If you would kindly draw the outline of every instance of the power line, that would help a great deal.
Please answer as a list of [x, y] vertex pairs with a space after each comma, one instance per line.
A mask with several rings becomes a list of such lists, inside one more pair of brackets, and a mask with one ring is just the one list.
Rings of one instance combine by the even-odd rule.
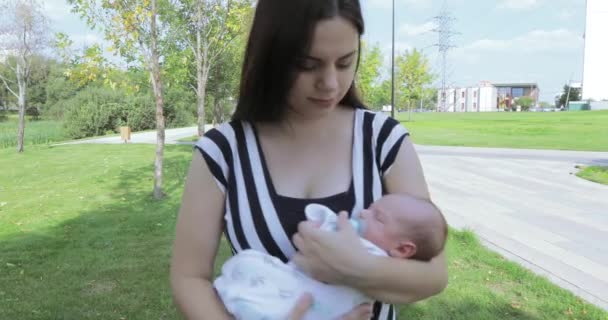
[[438, 42], [434, 46], [438, 47], [439, 54], [441, 58], [441, 94], [439, 110], [437, 111], [447, 111], [446, 102], [446, 98], [447, 94], [446, 90], [447, 76], [448, 78], [447, 71], [449, 69], [448, 62], [448, 52], [455, 47], [453, 44], [452, 40], [455, 35], [460, 33], [453, 31], [453, 25], [456, 20], [448, 9], [446, 0], [444, 1], [442, 10], [440, 11], [439, 15], [434, 17], [436, 27], [432, 31], [438, 34]]

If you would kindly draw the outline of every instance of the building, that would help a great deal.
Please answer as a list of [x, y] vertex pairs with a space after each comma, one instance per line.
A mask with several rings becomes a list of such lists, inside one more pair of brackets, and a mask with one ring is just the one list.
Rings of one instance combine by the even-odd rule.
[[594, 101], [608, 100], [608, 83], [606, 79], [608, 72], [608, 43], [606, 33], [608, 29], [608, 1], [604, 0], [587, 0], [585, 37], [582, 98], [584, 100], [596, 100]]
[[497, 88], [498, 107], [501, 109], [509, 109], [513, 107], [515, 100], [519, 98], [525, 96], [530, 96], [533, 100], [533, 105], [537, 105], [539, 97], [539, 89], [537, 83], [493, 83], [493, 86]]
[[[448, 88], [443, 93], [441, 89], [438, 92], [438, 105], [437, 110], [441, 112], [493, 112], [512, 108], [516, 99], [526, 95], [533, 99], [533, 105], [537, 105], [539, 94], [538, 86], [534, 83], [491, 83], [487, 81], [481, 81], [477, 87]], [[442, 107], [442, 99], [445, 99], [445, 106]]]

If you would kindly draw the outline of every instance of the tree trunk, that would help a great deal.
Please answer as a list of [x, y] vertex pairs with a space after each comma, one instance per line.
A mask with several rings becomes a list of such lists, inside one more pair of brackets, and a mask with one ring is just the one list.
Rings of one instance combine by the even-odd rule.
[[18, 100], [19, 118], [18, 122], [17, 145], [17, 152], [21, 154], [24, 150], [24, 140], [25, 122], [26, 100], [26, 81], [24, 78], [24, 68], [17, 62], [17, 79], [18, 83], [19, 95]]
[[162, 81], [160, 75], [159, 55], [157, 45], [156, 14], [156, 0], [152, 0], [151, 33], [151, 52], [150, 67], [153, 89], [156, 105], [156, 116], [157, 138], [154, 172], [154, 189], [153, 193], [155, 199], [160, 199], [164, 197], [162, 189], [162, 180], [165, 138], [165, 121], [163, 112], [164, 108], [164, 104], [162, 92]]
[[197, 109], [198, 119], [197, 123], [198, 127], [198, 136], [200, 137], [204, 134], [205, 130], [206, 117], [205, 116], [205, 104], [206, 88], [208, 76], [208, 69], [201, 62], [200, 65], [197, 61]]

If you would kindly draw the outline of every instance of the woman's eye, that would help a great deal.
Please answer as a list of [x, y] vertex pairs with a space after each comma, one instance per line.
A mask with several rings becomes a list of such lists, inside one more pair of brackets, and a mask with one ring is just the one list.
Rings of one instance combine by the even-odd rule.
[[315, 69], [317, 67], [317, 63], [313, 61], [309, 60], [300, 60], [302, 61], [298, 61], [297, 66], [299, 69], [307, 71], [311, 71]]
[[352, 64], [352, 62], [348, 62], [346, 63], [340, 63], [336, 66], [340, 69], [348, 69]]

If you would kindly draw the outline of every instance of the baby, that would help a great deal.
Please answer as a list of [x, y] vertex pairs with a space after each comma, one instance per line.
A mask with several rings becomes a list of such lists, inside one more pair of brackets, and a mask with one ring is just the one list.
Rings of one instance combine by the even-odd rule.
[[[335, 319], [362, 303], [374, 301], [362, 293], [350, 287], [326, 284], [313, 279], [304, 274], [291, 262], [285, 264], [275, 257], [253, 250], [246, 250], [229, 259], [222, 267], [222, 274], [215, 280], [214, 285], [227, 310], [238, 320], [284, 320], [299, 297], [305, 293], [311, 293], [315, 301], [303, 319], [308, 320]], [[403, 259], [412, 259], [429, 261], [443, 250], [447, 235], [447, 225], [440, 211], [432, 202], [404, 195], [387, 195], [375, 201], [368, 209], [362, 210], [357, 218], [350, 219], [351, 223], [361, 237], [361, 243], [371, 254]], [[305, 208], [306, 219], [320, 223], [320, 229], [331, 231], [336, 229], [337, 215], [325, 206], [312, 204]]]

